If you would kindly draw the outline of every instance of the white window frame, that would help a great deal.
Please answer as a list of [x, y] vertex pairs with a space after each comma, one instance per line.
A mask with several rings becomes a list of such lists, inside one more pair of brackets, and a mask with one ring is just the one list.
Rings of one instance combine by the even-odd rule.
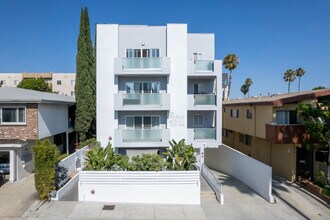
[[[160, 118], [161, 119], [160, 115], [126, 115], [125, 118], [125, 130], [157, 130], [161, 129], [161, 122]], [[142, 124], [141, 129], [136, 129], [135, 125], [135, 121], [133, 121], [133, 128], [128, 128], [126, 122], [128, 117], [133, 117], [134, 120], [134, 117], [142, 117]], [[151, 117], [151, 129], [145, 129], [144, 126], [144, 117]], [[152, 117], [158, 117], [159, 119], [159, 123], [158, 128], [153, 128], [152, 123]]]
[[[151, 59], [152, 55], [151, 57], [152, 53], [151, 50], [154, 49], [158, 49], [159, 53], [159, 59], [161, 56], [161, 48], [126, 48], [125, 51], [125, 58], [143, 58], [143, 50], [147, 50], [145, 49], [149, 50], [148, 54], [148, 58], [149, 56]], [[135, 57], [134, 54], [134, 50], [140, 50], [141, 57]], [[126, 56], [128, 55], [128, 50], [132, 50], [132, 56], [130, 57]], [[152, 58], [156, 58], [158, 57], [154, 57]]]
[[[26, 125], [27, 117], [27, 110], [26, 106], [0, 106], [0, 125]], [[18, 109], [23, 108], [24, 110], [24, 117], [25, 121], [23, 122], [3, 122], [2, 119], [3, 119], [2, 114], [2, 109], [5, 108], [11, 108]], [[19, 118], [19, 111], [17, 111], [17, 118]]]
[[[193, 114], [193, 126], [197, 127], [201, 127], [205, 124], [203, 122], [204, 120], [204, 115], [202, 114]], [[195, 118], [196, 115], [198, 118], [198, 123], [196, 123]], [[201, 116], [201, 121], [200, 119]]]
[[[194, 52], [193, 55], [193, 59], [194, 61], [198, 60], [204, 60], [202, 59], [203, 57], [203, 53], [201, 52]], [[200, 59], [199, 58], [200, 55]]]

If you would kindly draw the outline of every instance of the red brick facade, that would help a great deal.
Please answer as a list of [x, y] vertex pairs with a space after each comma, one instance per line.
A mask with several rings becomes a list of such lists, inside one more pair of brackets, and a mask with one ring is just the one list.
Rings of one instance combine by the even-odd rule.
[[26, 104], [26, 125], [1, 125], [0, 123], [0, 139], [21, 139], [34, 140], [38, 139], [38, 104]]

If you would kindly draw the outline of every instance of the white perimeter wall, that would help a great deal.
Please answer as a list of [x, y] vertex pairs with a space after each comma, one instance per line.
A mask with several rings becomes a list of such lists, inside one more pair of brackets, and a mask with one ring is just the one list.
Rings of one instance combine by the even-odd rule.
[[170, 57], [171, 61], [171, 72], [169, 78], [168, 91], [171, 96], [170, 100], [171, 104], [171, 109], [169, 113], [168, 126], [170, 129], [170, 139], [174, 139], [178, 141], [182, 139], [187, 139], [187, 72], [187, 24], [167, 24], [167, 57]]
[[97, 140], [100, 141], [102, 146], [106, 146], [110, 135], [114, 139], [114, 129], [117, 129], [118, 125], [117, 116], [115, 119], [114, 102], [114, 95], [118, 90], [118, 84], [115, 85], [114, 68], [114, 58], [118, 56], [118, 24], [98, 24], [96, 27], [97, 48], [96, 69], [96, 110]]
[[247, 185], [257, 193], [271, 203], [274, 203], [274, 198], [272, 195], [272, 169], [271, 167], [256, 160], [231, 148], [225, 145], [222, 145], [217, 148], [205, 148], [205, 164], [210, 168], [230, 175], [240, 180]]
[[151, 172], [121, 171], [81, 171], [79, 174], [79, 182], [78, 187], [79, 197], [79, 201], [94, 201], [120, 203], [136, 203], [171, 204], [200, 204], [200, 176], [199, 171], [177, 171]]
[[46, 137], [53, 136], [53, 135], [65, 132], [68, 130], [68, 106], [66, 105], [52, 104], [38, 104], [38, 131], [39, 139], [45, 138]]

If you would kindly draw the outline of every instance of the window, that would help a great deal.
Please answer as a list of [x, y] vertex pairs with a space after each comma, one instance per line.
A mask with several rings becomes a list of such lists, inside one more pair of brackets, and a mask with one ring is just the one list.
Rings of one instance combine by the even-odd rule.
[[193, 125], [196, 126], [203, 126], [203, 115], [197, 114], [195, 115], [193, 115]]
[[251, 109], [247, 109], [246, 112], [246, 118], [248, 119], [252, 119], [253, 115], [252, 110]]
[[223, 111], [225, 114], [226, 112], [226, 108], [224, 106]]
[[249, 146], [251, 146], [251, 140], [253, 138], [249, 135], [244, 134], [240, 133], [239, 136], [239, 142]]
[[229, 137], [230, 130], [226, 129], [222, 129], [222, 136], [225, 137]]
[[201, 52], [197, 52], [193, 54], [195, 62], [197, 60], [202, 60], [202, 53]]
[[75, 96], [75, 92], [73, 91], [71, 91], [71, 96]]
[[194, 83], [193, 87], [194, 85], [194, 94], [201, 94], [202, 92], [201, 93], [202, 89], [202, 84], [200, 83]]
[[297, 122], [297, 112], [294, 110], [277, 110], [276, 113], [276, 124], [296, 124]]
[[14, 85], [18, 85], [19, 81], [20, 80], [14, 80]]
[[5, 83], [6, 85], [5, 80], [0, 80], [0, 85], [5, 85]]
[[153, 49], [126, 49], [126, 56], [127, 58], [142, 57], [160, 57], [160, 49], [156, 48], [151, 48]]
[[231, 109], [230, 112], [230, 116], [234, 118], [238, 118], [239, 116], [239, 110], [237, 109]]
[[158, 82], [127, 82], [125, 85], [126, 94], [127, 93], [159, 93], [160, 87], [160, 83]]
[[160, 116], [127, 116], [126, 119], [126, 129], [159, 129], [160, 123]]
[[71, 80], [71, 85], [75, 85], [75, 80]]
[[61, 85], [61, 80], [57, 80], [57, 85]]
[[0, 108], [0, 120], [1, 124], [25, 124], [26, 122], [25, 108], [11, 108], [7, 107], [9, 108]]

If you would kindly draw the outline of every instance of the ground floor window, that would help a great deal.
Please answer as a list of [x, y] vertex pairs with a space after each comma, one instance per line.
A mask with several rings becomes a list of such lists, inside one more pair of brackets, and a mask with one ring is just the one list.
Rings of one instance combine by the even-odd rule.
[[251, 146], [251, 141], [252, 137], [249, 135], [240, 133], [239, 136], [239, 142], [249, 146]]

